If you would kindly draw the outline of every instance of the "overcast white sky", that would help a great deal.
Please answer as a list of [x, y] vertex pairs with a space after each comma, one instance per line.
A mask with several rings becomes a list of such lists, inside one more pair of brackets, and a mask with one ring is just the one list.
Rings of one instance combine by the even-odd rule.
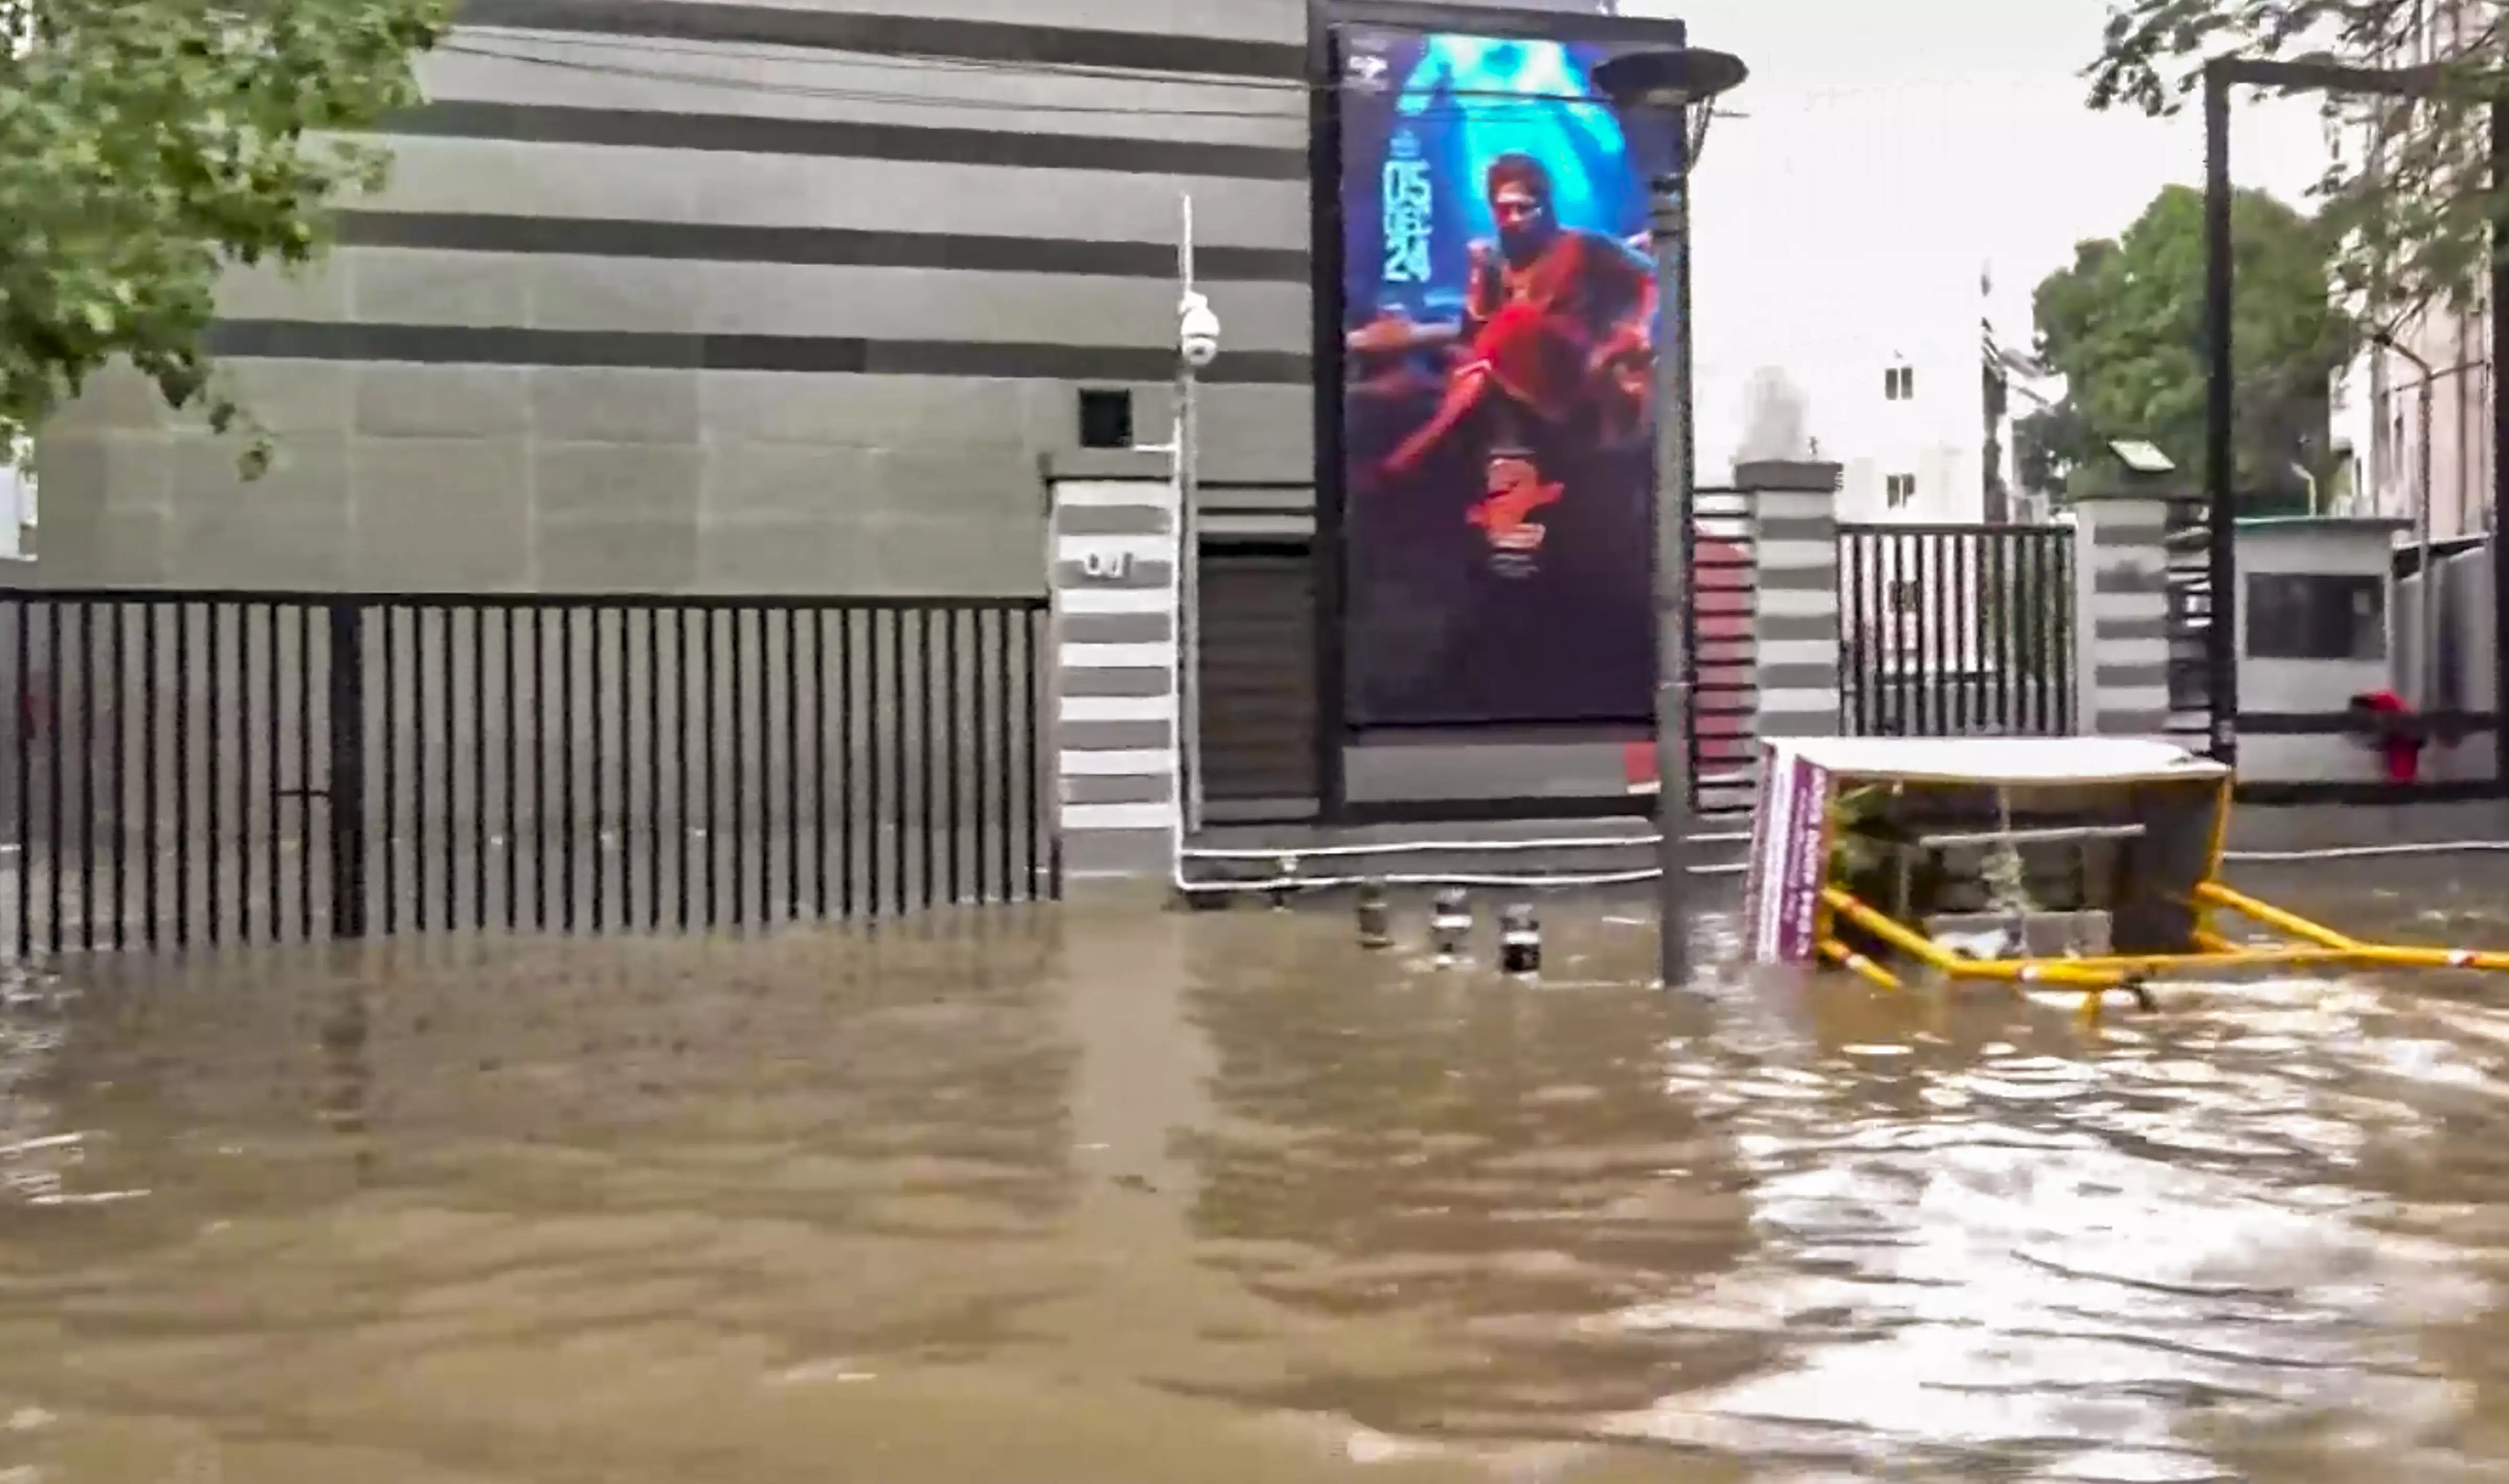
[[[1715, 404], [1758, 365], [1851, 353], [1861, 360], [1891, 340], [1974, 343], [1980, 268], [1993, 265], [1998, 330], [2026, 344], [2028, 293], [2044, 275], [2070, 261], [2075, 241], [2117, 234], [2166, 182], [2201, 182], [2201, 121], [2088, 111], [2078, 70], [2098, 54], [2103, 0], [1935, 0], [1904, 7], [1860, 0], [1623, 0], [1624, 13], [1677, 14], [1689, 22], [1693, 42], [1740, 54], [1753, 71], [1713, 129], [1696, 179], [1694, 217], [1702, 454], [1711, 458], [1732, 410]], [[2321, 168], [2326, 149], [2313, 105], [2295, 100], [2243, 107], [2233, 127], [2234, 179], [2299, 201]]]

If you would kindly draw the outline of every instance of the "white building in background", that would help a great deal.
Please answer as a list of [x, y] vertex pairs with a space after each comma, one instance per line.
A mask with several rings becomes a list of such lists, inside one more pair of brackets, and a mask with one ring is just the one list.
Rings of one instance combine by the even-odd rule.
[[[2485, 534], [2492, 522], [2491, 352], [2488, 294], [2463, 311], [2438, 305], [2399, 329], [2402, 350], [2372, 349], [2357, 360], [2347, 379], [2345, 402], [2337, 412], [2336, 441], [2352, 437], [2362, 512], [2417, 522], [2427, 485], [2433, 537], [2443, 541]], [[2496, 7], [2468, 0], [2426, 0], [2412, 9], [2418, 21], [2399, 51], [2359, 58], [2365, 66], [2403, 67], [2442, 60], [2494, 34]], [[2366, 137], [2328, 141], [2353, 161], [2368, 157], [2376, 142]], [[2425, 388], [2429, 402], [2428, 456], [2425, 464], [2421, 416]]]
[[36, 487], [27, 446], [22, 439], [15, 449], [0, 446], [0, 560], [21, 558], [29, 553], [37, 516]]

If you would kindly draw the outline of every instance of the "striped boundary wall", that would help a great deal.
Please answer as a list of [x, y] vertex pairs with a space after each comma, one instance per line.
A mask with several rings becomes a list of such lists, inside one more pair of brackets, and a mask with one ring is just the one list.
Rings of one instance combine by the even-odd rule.
[[2151, 496], [2085, 496], [2076, 499], [2076, 578], [2078, 598], [2077, 670], [2082, 693], [2078, 710], [2078, 729], [2090, 734], [2166, 739], [2169, 722], [2166, 502]]
[[1058, 817], [1066, 872], [1073, 878], [1164, 874], [1180, 820], [1175, 786], [1179, 755], [1179, 556], [1176, 486], [1163, 478], [1061, 478], [1049, 482], [1054, 716], [1052, 738]]
[[1757, 564], [1754, 637], [1758, 693], [1758, 735], [1767, 738], [1835, 735], [1841, 728], [1840, 668], [1842, 648], [1837, 503], [1841, 466], [1826, 463], [1767, 461], [1738, 464], [1733, 480], [1751, 500]]

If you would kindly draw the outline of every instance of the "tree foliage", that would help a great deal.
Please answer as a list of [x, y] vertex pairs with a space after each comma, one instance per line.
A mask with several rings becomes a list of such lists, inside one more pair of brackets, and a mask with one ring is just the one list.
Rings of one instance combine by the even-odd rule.
[[[2046, 277], [2033, 295], [2038, 359], [2067, 381], [2064, 402], [2022, 421], [2016, 453], [2023, 469], [2044, 480], [2080, 468], [2115, 439], [2152, 441], [2191, 475], [2202, 466], [2206, 405], [2203, 308], [2203, 197], [2191, 187], [2166, 187], [2119, 238], [2080, 243], [2072, 265]], [[2351, 322], [2330, 294], [2327, 241], [2313, 221], [2264, 193], [2242, 192], [2232, 200], [2234, 441], [2238, 486], [2250, 490], [2292, 486], [2296, 463], [2321, 477], [2328, 449], [2331, 380], [2354, 352]]]
[[[356, 135], [419, 98], [413, 62], [444, 30], [444, 0], [0, 0], [10, 45], [0, 59], [0, 435], [31, 430], [111, 360], [127, 357], [175, 407], [193, 409], [221, 431], [250, 418], [221, 387], [205, 346], [218, 280], [227, 264], [309, 264], [327, 245], [329, 205], [345, 193], [378, 184], [388, 158]], [[266, 458], [265, 440], [256, 438], [248, 465]]]
[[2335, 151], [2314, 194], [2337, 287], [2367, 328], [2393, 331], [2435, 303], [2465, 309], [2477, 302], [2493, 256], [2491, 228], [2509, 198], [2489, 179], [2489, 108], [2509, 55], [2509, 21], [2497, 0], [2113, 0], [2100, 56], [2087, 70], [2092, 107], [2175, 113], [2199, 87], [2204, 59], [2218, 55], [2335, 63], [2409, 73], [2420, 95], [2384, 98], [2340, 91], [2318, 93]]

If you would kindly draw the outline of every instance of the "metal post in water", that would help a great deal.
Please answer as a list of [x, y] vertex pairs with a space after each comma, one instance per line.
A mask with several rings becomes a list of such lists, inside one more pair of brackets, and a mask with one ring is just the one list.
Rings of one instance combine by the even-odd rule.
[[1300, 863], [1295, 855], [1284, 855], [1278, 859], [1276, 880], [1268, 893], [1274, 910], [1285, 910], [1289, 908]]
[[1503, 972], [1513, 975], [1532, 975], [1540, 972], [1542, 960], [1542, 943], [1539, 922], [1535, 909], [1529, 903], [1504, 909], [1500, 918], [1501, 941], [1500, 965]]
[[[1620, 108], [1652, 110], [1672, 124], [1679, 149], [1651, 178], [1649, 218], [1659, 305], [1653, 413], [1656, 438], [1656, 559], [1658, 821], [1661, 873], [1660, 973], [1666, 988], [1687, 983], [1689, 950], [1690, 714], [1689, 573], [1694, 500], [1690, 463], [1689, 324], [1687, 283], [1688, 174], [1713, 99], [1743, 82], [1749, 73], [1741, 59], [1726, 53], [1685, 46], [1629, 48], [1596, 65], [1593, 81]], [[1694, 108], [1699, 111], [1697, 132], [1690, 126]]]
[[2229, 169], [2230, 123], [2230, 58], [2215, 58], [2202, 69], [2202, 95], [2205, 164], [2203, 348], [2206, 359], [2206, 423], [2203, 488], [2207, 503], [2207, 698], [2211, 719], [2209, 749], [2212, 759], [2234, 767], [2237, 761], [2238, 717], [2236, 523], [2233, 428], [2234, 417], [2232, 190]]
[[[1656, 706], [1660, 891], [1660, 976], [1667, 989], [1687, 982], [1689, 946], [1690, 710], [1688, 691], [1689, 527], [1693, 519], [1683, 356], [1679, 350], [1688, 326], [1673, 324], [1658, 345], [1656, 358], [1657, 549], [1655, 561], [1658, 667]], [[1654, 179], [1650, 218], [1659, 296], [1672, 300], [1681, 281], [1687, 216], [1683, 180], [1668, 174]]]
[[1442, 960], [1451, 961], [1460, 958], [1466, 950], [1473, 924], [1472, 911], [1468, 895], [1462, 888], [1449, 887], [1441, 890], [1434, 899], [1431, 925], [1431, 946]]
[[[2490, 240], [2491, 262], [2489, 283], [2490, 342], [2494, 351], [2489, 381], [2492, 404], [2491, 488], [2486, 517], [2493, 611], [2491, 627], [2497, 757], [2509, 760], [2509, 460], [2499, 453], [2509, 446], [2509, 367], [2501, 366], [2496, 347], [2509, 346], [2509, 210], [2493, 219]], [[2490, 106], [2489, 123], [2490, 177], [2496, 203], [2509, 185], [2509, 100], [2495, 100]]]
[[1379, 949], [1392, 946], [1391, 915], [1384, 885], [1381, 881], [1371, 879], [1361, 884], [1356, 903], [1357, 933], [1360, 945], [1365, 948]]

